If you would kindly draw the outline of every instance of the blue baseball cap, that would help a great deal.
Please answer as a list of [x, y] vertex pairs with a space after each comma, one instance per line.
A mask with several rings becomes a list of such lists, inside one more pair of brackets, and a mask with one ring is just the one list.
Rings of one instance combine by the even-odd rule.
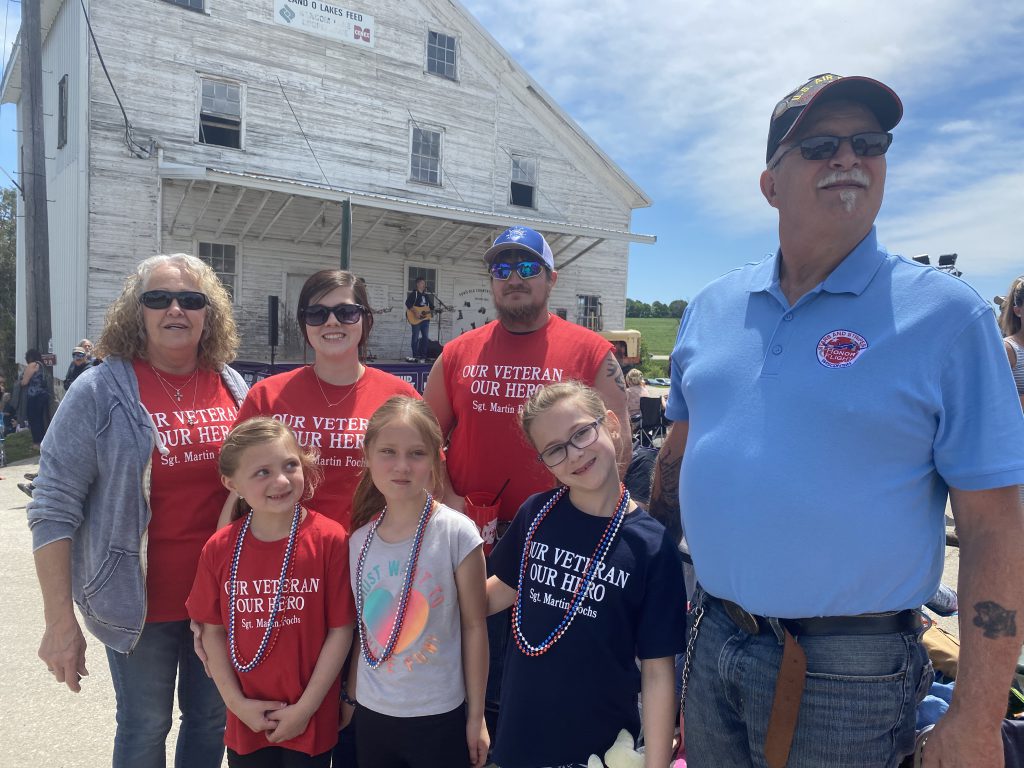
[[507, 251], [524, 251], [536, 257], [550, 270], [554, 270], [553, 254], [545, 238], [538, 232], [528, 227], [520, 226], [514, 226], [506, 230], [494, 240], [493, 245], [483, 254], [483, 259], [486, 264], [490, 264], [500, 254]]

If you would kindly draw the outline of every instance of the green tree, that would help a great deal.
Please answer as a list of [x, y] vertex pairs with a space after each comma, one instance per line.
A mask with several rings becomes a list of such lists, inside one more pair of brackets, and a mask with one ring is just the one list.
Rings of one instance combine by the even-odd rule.
[[16, 193], [14, 188], [0, 188], [0, 370], [7, 377], [8, 385], [12, 384], [17, 371], [15, 360], [16, 279]]
[[669, 306], [657, 300], [651, 303], [651, 317], [661, 318], [670, 317]]
[[636, 300], [627, 298], [626, 311], [626, 316], [634, 318], [645, 318], [651, 316], [651, 309], [649, 304]]
[[678, 299], [672, 301], [669, 305], [669, 313], [672, 318], [681, 318], [687, 306], [688, 302], [682, 299]]

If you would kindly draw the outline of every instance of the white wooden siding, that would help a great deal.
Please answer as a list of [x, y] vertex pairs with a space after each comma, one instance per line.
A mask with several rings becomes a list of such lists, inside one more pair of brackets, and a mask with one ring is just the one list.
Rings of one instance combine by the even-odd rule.
[[[362, 5], [375, 16], [377, 40], [373, 49], [350, 46], [274, 24], [272, 2], [211, 0], [208, 13], [195, 13], [158, 0], [106, 0], [89, 4], [93, 28], [139, 142], [154, 141], [169, 162], [322, 183], [424, 201], [514, 215], [525, 212], [508, 204], [509, 151], [526, 152], [537, 158], [540, 169], [536, 216], [578, 225], [628, 230], [636, 191], [576, 134], [528, 85], [528, 81], [455, 6], [441, 0], [384, 0]], [[338, 235], [324, 241], [338, 217], [336, 204], [328, 204], [323, 238], [298, 238], [322, 204], [313, 197], [297, 198], [264, 239], [259, 236], [276, 211], [268, 205], [246, 237], [238, 240], [239, 228], [223, 226], [241, 188], [219, 188], [202, 219], [196, 222], [202, 196], [186, 201], [172, 230], [172, 220], [187, 183], [157, 181], [156, 158], [135, 159], [123, 142], [123, 118], [93, 52], [86, 48], [78, 0], [65, 0], [61, 14], [78, 19], [74, 44], [63, 42], [65, 56], [88, 57], [88, 109], [71, 109], [88, 122], [88, 136], [78, 136], [74, 156], [84, 163], [77, 210], [88, 215], [70, 231], [78, 231], [78, 271], [68, 284], [88, 285], [87, 332], [97, 336], [108, 304], [119, 292], [125, 276], [139, 260], [157, 252], [192, 251], [197, 240], [235, 243], [239, 248], [238, 319], [243, 338], [242, 358], [266, 358], [266, 295], [284, 295], [285, 274], [304, 274], [338, 264]], [[351, 267], [372, 285], [385, 285], [395, 312], [377, 317], [372, 350], [379, 358], [403, 357], [408, 343], [404, 313], [404, 261], [409, 258], [437, 266], [439, 296], [450, 304], [456, 279], [486, 278], [478, 256], [471, 254], [453, 264], [442, 246], [446, 236], [460, 242], [454, 224], [430, 240], [428, 224], [397, 253], [386, 252], [394, 239], [386, 224], [359, 243]], [[601, 295], [606, 327], [620, 327], [624, 319], [628, 243], [604, 242], [562, 271], [551, 301], [575, 319], [577, 293]], [[245, 86], [244, 151], [197, 143], [196, 135], [199, 74], [236, 80]], [[411, 122], [444, 127], [443, 186], [434, 187], [409, 181], [409, 126]], [[458, 83], [425, 72], [424, 44], [429, 27], [459, 38]], [[232, 222], [244, 222], [255, 213], [263, 194], [252, 189], [237, 204]], [[83, 275], [82, 241], [88, 241], [88, 273]], [[72, 102], [85, 93], [72, 76]], [[81, 326], [83, 318], [69, 316], [58, 325]], [[475, 236], [480, 254], [487, 238]], [[73, 193], [61, 189], [61, 197], [73, 202]], [[85, 331], [66, 331], [77, 340]]]

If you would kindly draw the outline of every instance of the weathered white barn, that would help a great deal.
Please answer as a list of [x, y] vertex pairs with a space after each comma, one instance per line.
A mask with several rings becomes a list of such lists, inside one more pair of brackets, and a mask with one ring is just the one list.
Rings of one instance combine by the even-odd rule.
[[[623, 327], [629, 243], [654, 241], [654, 237], [630, 233], [632, 209], [650, 205], [650, 199], [515, 62], [456, 0], [66, 0], [41, 0], [54, 348], [62, 372], [77, 338], [99, 335], [106, 308], [134, 263], [156, 252], [188, 251], [210, 261], [233, 292], [243, 343], [240, 358], [269, 360], [267, 296], [280, 296], [282, 323], [278, 360], [302, 358], [293, 309], [299, 287], [314, 270], [338, 265], [347, 233], [353, 270], [366, 278], [375, 310], [396, 310], [378, 315], [370, 352], [380, 359], [400, 359], [409, 352], [404, 295], [419, 275], [453, 311], [432, 324], [431, 337], [444, 340], [491, 316], [480, 254], [499, 231], [517, 222], [534, 227], [548, 236], [560, 275], [551, 306], [569, 319], [598, 329]], [[22, 62], [17, 45], [2, 83], [2, 101], [20, 103]], [[24, 254], [19, 250], [19, 359], [24, 351]]]

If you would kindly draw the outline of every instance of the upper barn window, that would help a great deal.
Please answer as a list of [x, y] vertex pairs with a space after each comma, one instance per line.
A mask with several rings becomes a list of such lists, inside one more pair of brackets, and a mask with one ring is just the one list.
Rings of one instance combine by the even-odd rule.
[[204, 0], [164, 0], [167, 2], [193, 10], [202, 11], [204, 10]]
[[441, 151], [442, 135], [440, 131], [412, 126], [410, 179], [433, 185], [441, 185]]
[[456, 38], [439, 32], [429, 31], [427, 43], [427, 71], [455, 81], [457, 76]]
[[201, 97], [199, 121], [199, 142], [233, 148], [242, 148], [242, 86], [236, 82], [202, 77], [201, 82]]

